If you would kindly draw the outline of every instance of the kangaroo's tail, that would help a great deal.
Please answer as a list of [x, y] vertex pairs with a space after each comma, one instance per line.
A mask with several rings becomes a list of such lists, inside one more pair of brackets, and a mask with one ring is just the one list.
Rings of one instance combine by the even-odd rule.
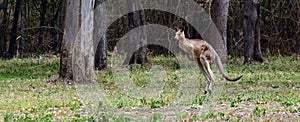
[[209, 51], [210, 49], [211, 51], [211, 52], [215, 54], [215, 61], [218, 68], [220, 72], [225, 79], [229, 81], [236, 81], [240, 79], [241, 77], [242, 79], [242, 75], [236, 78], [231, 78], [226, 75], [226, 72], [225, 72], [220, 58], [216, 51], [214, 50], [212, 46], [208, 44]]

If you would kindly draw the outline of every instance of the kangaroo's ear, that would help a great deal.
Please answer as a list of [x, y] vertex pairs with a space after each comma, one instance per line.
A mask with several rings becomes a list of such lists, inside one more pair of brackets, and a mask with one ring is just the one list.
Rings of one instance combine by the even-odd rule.
[[174, 25], [175, 31], [178, 31], [179, 29], [176, 25], [175, 27]]
[[177, 31], [181, 31], [181, 30], [178, 26], [174, 26], [176, 32]]
[[184, 29], [184, 27], [180, 24], [178, 25], [174, 25], [173, 28], [177, 31], [178, 31], [182, 32]]
[[180, 25], [178, 27], [178, 31], [183, 32], [184, 30], [184, 26]]
[[185, 31], [183, 29], [179, 29], [180, 33], [181, 32]]

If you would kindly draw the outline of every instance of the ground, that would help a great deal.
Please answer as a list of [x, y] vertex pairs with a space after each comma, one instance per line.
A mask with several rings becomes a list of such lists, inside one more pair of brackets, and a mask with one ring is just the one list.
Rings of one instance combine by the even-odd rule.
[[[0, 113], [1, 111], [0, 119], [6, 121], [82, 121], [86, 120], [115, 121], [223, 121], [300, 121], [300, 65], [298, 57], [285, 57], [279, 56], [266, 58], [266, 63], [262, 64], [242, 65], [242, 58], [232, 58], [226, 67], [229, 76], [238, 76], [242, 73], [243, 77], [239, 82], [228, 82], [224, 80], [218, 75], [218, 80], [214, 85], [213, 93], [209, 95], [203, 94], [204, 86], [203, 77], [198, 70], [193, 61], [172, 57], [159, 56], [155, 57], [150, 57], [152, 64], [145, 66], [129, 67], [118, 65], [118, 60], [110, 60], [110, 68], [104, 71], [97, 71], [96, 75], [97, 81], [93, 84], [65, 84], [57, 83], [59, 63], [59, 58], [43, 58], [0, 60]], [[214, 67], [214, 72], [218, 74], [218, 71]]]

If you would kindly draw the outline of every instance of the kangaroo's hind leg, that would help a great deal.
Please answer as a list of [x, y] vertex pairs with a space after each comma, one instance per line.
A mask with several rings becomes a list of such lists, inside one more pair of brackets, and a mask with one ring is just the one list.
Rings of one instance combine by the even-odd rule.
[[198, 63], [199, 68], [202, 72], [206, 79], [206, 87], [204, 92], [206, 93], [204, 94], [211, 93], [211, 87], [210, 89], [211, 83], [211, 81], [212, 79], [209, 74], [207, 70], [208, 69], [204, 67], [206, 66], [202, 64], [200, 60], [202, 59], [198, 58], [196, 59], [197, 61], [197, 65]]
[[207, 91], [211, 92], [212, 90], [212, 84], [216, 79], [216, 78], [212, 71], [210, 67], [210, 65], [209, 61], [205, 55], [201, 55], [200, 57], [200, 61], [203, 66], [204, 69], [207, 73], [208, 77], [208, 82], [206, 87], [206, 91]]

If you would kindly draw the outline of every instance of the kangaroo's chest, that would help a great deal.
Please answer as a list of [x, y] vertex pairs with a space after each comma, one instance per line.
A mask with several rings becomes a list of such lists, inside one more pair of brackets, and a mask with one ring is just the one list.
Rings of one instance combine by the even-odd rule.
[[185, 52], [189, 54], [193, 55], [194, 51], [194, 45], [186, 41], [180, 41], [179, 43], [179, 47]]
[[198, 42], [194, 41], [196, 42], [192, 42], [185, 40], [184, 41], [180, 41], [179, 43], [179, 47], [185, 52], [195, 57], [196, 58], [200, 58], [200, 55], [206, 56], [206, 57], [209, 61], [212, 57], [213, 58], [210, 54], [211, 54], [210, 51], [209, 51], [206, 43], [200, 41]]

